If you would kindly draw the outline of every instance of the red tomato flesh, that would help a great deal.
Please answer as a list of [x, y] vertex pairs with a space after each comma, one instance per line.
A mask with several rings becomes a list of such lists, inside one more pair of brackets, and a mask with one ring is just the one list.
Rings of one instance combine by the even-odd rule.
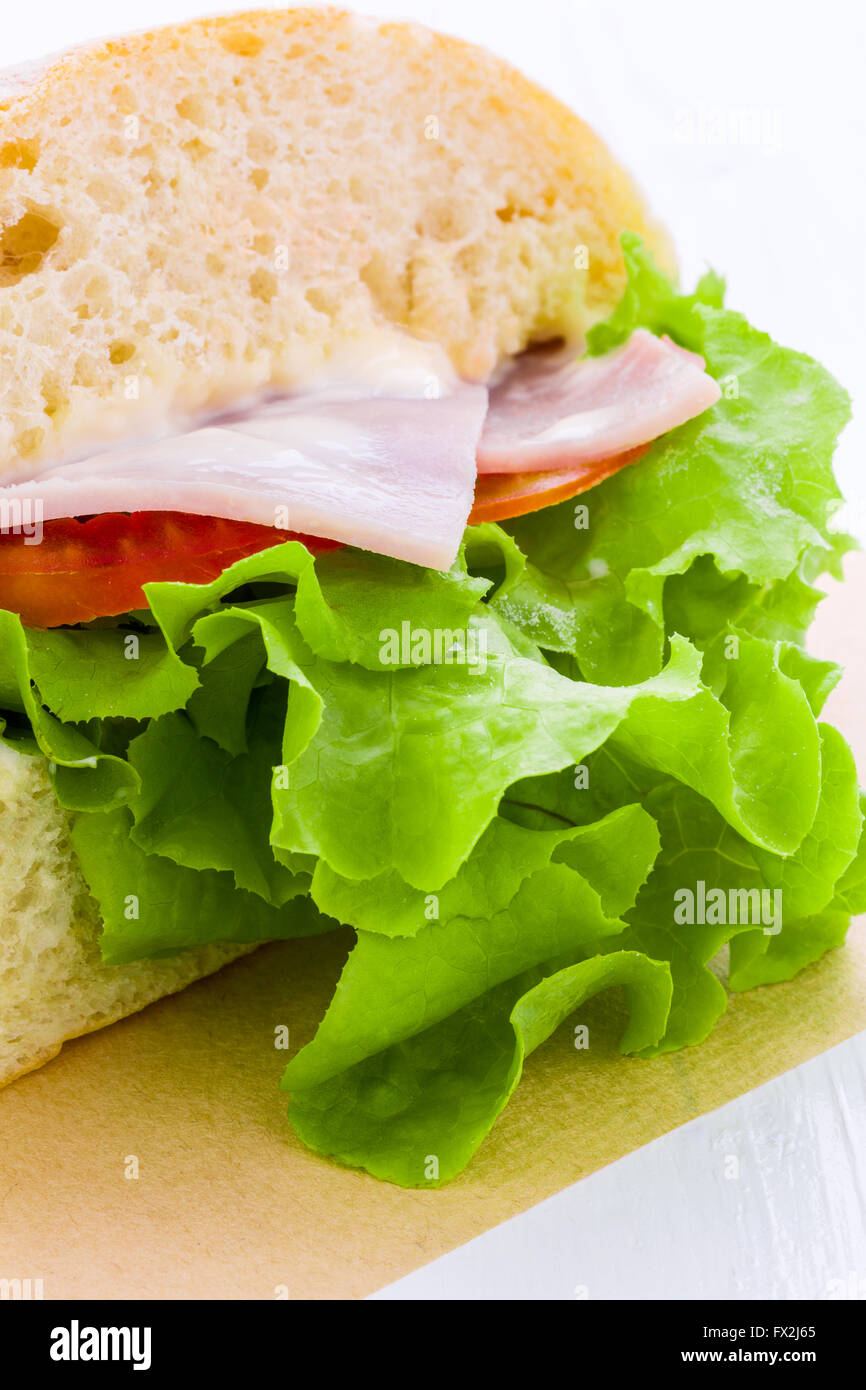
[[155, 580], [206, 584], [237, 560], [291, 539], [300, 539], [315, 553], [339, 548], [336, 542], [289, 533], [269, 526], [196, 515], [167, 512], [106, 513], [83, 520], [67, 519], [44, 522], [41, 543], [26, 545], [24, 535], [0, 535], [0, 607], [19, 614], [27, 626], [48, 627], [85, 622], [148, 606], [141, 585]]
[[474, 503], [469, 519], [470, 523], [504, 520], [537, 511], [580, 494], [640, 458], [650, 446], [642, 445], [628, 451], [578, 468], [539, 472], [482, 474], [477, 477]]

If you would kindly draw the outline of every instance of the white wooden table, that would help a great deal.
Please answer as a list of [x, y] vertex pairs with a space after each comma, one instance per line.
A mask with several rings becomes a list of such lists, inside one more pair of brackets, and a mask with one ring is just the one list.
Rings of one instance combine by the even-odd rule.
[[383, 1290], [375, 1298], [388, 1300], [497, 1299], [811, 1299], [866, 1298], [866, 1034], [861, 1034], [728, 1104], [647, 1145]]

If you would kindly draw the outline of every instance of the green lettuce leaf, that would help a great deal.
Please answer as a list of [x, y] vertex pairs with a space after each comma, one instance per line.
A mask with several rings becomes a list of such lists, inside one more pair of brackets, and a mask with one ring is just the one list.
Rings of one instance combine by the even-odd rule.
[[118, 627], [107, 629], [75, 629], [29, 630], [27, 639], [30, 675], [46, 704], [59, 719], [70, 722], [117, 717], [145, 719], [184, 708], [199, 685], [195, 670], [179, 658], [159, 633], [134, 631]]
[[[359, 885], [361, 911], [372, 930], [360, 929], [333, 1001], [314, 1039], [289, 1064], [282, 1084], [293, 1093], [290, 1111], [294, 1126], [309, 1145], [406, 1185], [434, 1185], [460, 1170], [483, 1139], [518, 1082], [524, 1059], [585, 999], [612, 984], [626, 987], [632, 1021], [622, 1041], [623, 1050], [638, 1050], [655, 1042], [663, 1033], [672, 991], [667, 967], [634, 952], [579, 958], [622, 933], [624, 922], [608, 916], [600, 892], [610, 906], [629, 906], [652, 865], [659, 844], [654, 826], [640, 807], [629, 807], [590, 827], [538, 833], [496, 819], [468, 862], [435, 902], [436, 917], [402, 938], [378, 929], [376, 915], [386, 921], [395, 903], [405, 914], [407, 902], [390, 882], [381, 900], [368, 884]], [[614, 883], [613, 864], [629, 865], [629, 876]], [[352, 885], [341, 884], [342, 901], [350, 905]], [[372, 990], [382, 1006], [369, 1009]]]
[[5, 739], [20, 751], [31, 753], [39, 752], [48, 760], [59, 800], [70, 809], [105, 809], [126, 804], [138, 789], [138, 777], [124, 758], [103, 751], [84, 725], [60, 720], [44, 706], [39, 692], [33, 682], [28, 632], [16, 615], [0, 609], [0, 688], [14, 693], [15, 703], [27, 717], [24, 727], [3, 720]]
[[312, 894], [321, 911], [357, 928], [390, 936], [414, 936], [432, 919], [444, 924], [456, 918], [485, 919], [506, 908], [527, 876], [553, 862], [564, 862], [588, 878], [598, 892], [604, 911], [615, 918], [633, 903], [638, 889], [645, 880], [660, 846], [656, 822], [638, 805], [628, 805], [611, 812], [608, 818], [583, 826], [568, 826], [529, 836], [509, 821], [497, 816], [488, 827], [472, 854], [438, 894], [422, 893], [392, 871], [367, 880], [351, 880], [340, 876], [323, 860], [318, 861], [313, 877]]
[[572, 652], [585, 679], [622, 684], [645, 679], [660, 668], [664, 646], [664, 593], [669, 577], [683, 575], [697, 562], [710, 556], [719, 572], [762, 590], [794, 574], [805, 552], [826, 557], [824, 568], [837, 562], [837, 547], [825, 530], [840, 501], [830, 465], [835, 441], [850, 412], [847, 395], [824, 369], [805, 355], [780, 347], [737, 314], [719, 307], [718, 281], [706, 282], [696, 295], [682, 297], [664, 279], [636, 238], [623, 238], [630, 283], [622, 309], [589, 340], [591, 348], [610, 347], [638, 324], [652, 328], [703, 354], [709, 371], [720, 383], [723, 397], [712, 409], [657, 441], [637, 465], [624, 469], [580, 498], [505, 524], [527, 561], [526, 569], [504, 598], [508, 618], [535, 637], [539, 593], [544, 622], [556, 620], [562, 649]]
[[130, 744], [129, 759], [141, 779], [141, 790], [130, 806], [134, 821], [131, 837], [145, 853], [162, 855], [190, 869], [231, 870], [237, 887], [255, 893], [276, 907], [310, 888], [310, 874], [295, 874], [275, 859], [270, 845], [272, 769], [279, 758], [280, 733], [285, 717], [286, 691], [274, 683], [255, 692], [250, 705], [247, 740], [248, 750], [233, 757], [208, 738], [199, 737], [189, 719], [182, 713], [166, 715], [154, 721]]
[[219, 941], [250, 943], [317, 934], [334, 929], [337, 924], [319, 913], [308, 896], [300, 896], [275, 908], [256, 895], [236, 889], [231, 873], [185, 868], [166, 858], [141, 850], [131, 837], [131, 813], [122, 810], [77, 815], [72, 828], [72, 839], [87, 885], [98, 904], [104, 925], [100, 940], [101, 953], [107, 964], [122, 964], [141, 959], [170, 956], [183, 949]]
[[353, 662], [378, 671], [384, 664], [403, 665], [425, 664], [409, 644], [407, 660], [383, 661], [384, 633], [401, 632], [403, 625], [433, 631], [462, 631], [488, 586], [486, 581], [469, 575], [460, 559], [449, 574], [427, 570], [387, 557], [346, 549], [314, 558], [300, 542], [291, 541], [238, 561], [213, 582], [204, 586], [158, 583], [144, 586], [154, 614], [170, 646], [182, 647], [199, 619], [222, 608], [229, 595], [291, 593], [294, 597], [295, 621], [308, 646], [318, 655], [333, 662]]
[[[737, 989], [788, 978], [844, 938], [843, 911], [834, 908], [830, 919], [823, 916], [833, 902], [835, 885], [856, 855], [861, 826], [856, 772], [850, 751], [835, 729], [822, 724], [822, 785], [818, 809], [810, 831], [794, 855], [780, 857], [744, 841], [711, 805], [681, 784], [665, 782], [647, 795], [644, 804], [659, 824], [662, 848], [652, 874], [627, 918], [629, 928], [622, 945], [670, 962], [674, 992], [667, 1032], [654, 1051], [667, 1051], [704, 1040], [728, 1001], [722, 981], [710, 966], [724, 945], [730, 943], [729, 988]], [[706, 897], [717, 889], [725, 896], [721, 922], [713, 923], [709, 909], [704, 920], [676, 922], [677, 895], [686, 890], [698, 896], [701, 884]]]
[[[406, 1187], [435, 1187], [457, 1175], [469, 1162], [518, 1084], [526, 1057], [587, 999], [607, 988], [622, 986], [630, 1009], [630, 1022], [620, 1041], [621, 1052], [639, 1051], [655, 1042], [664, 1028], [672, 988], [667, 966], [638, 953], [624, 951], [591, 958], [539, 979], [534, 971], [497, 987], [433, 1027], [364, 1061], [341, 1075], [293, 1094], [289, 1113], [295, 1130], [310, 1147]], [[577, 1064], [575, 1086], [581, 1083]]]

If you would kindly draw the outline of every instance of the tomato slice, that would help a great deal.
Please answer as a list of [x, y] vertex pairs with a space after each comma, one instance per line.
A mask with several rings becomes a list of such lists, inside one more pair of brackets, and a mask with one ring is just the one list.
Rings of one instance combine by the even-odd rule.
[[617, 455], [570, 470], [551, 470], [543, 472], [480, 474], [477, 479], [474, 503], [469, 519], [470, 523], [504, 520], [540, 510], [580, 494], [643, 456], [650, 445], [645, 444]]
[[171, 512], [108, 513], [81, 520], [69, 519], [44, 522], [41, 543], [26, 545], [24, 535], [0, 535], [0, 607], [16, 613], [31, 627], [49, 627], [78, 623], [147, 606], [141, 585], [150, 581], [209, 582], [237, 560], [290, 539], [301, 539], [314, 553], [340, 548], [337, 542], [301, 536], [253, 523]]

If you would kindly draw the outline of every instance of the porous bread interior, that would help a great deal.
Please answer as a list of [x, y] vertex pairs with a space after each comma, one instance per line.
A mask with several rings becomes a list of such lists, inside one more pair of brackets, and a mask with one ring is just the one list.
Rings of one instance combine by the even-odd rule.
[[98, 908], [88, 891], [69, 839], [69, 819], [57, 802], [44, 760], [0, 746], [0, 1039], [0, 1086], [54, 1057], [64, 1041], [111, 1023], [213, 971], [252, 948], [223, 944], [194, 949], [170, 959], [109, 966], [102, 963], [98, 944], [101, 926]]
[[619, 232], [635, 230], [669, 263], [668, 246], [629, 179], [593, 132], [566, 108], [486, 51], [413, 25], [362, 20], [340, 10], [256, 11], [200, 21], [74, 50], [29, 82], [0, 89], [0, 478], [29, 477], [42, 461], [68, 457], [124, 432], [149, 432], [265, 389], [290, 386], [341, 343], [391, 324], [443, 344], [462, 375], [482, 379], [502, 355], [520, 351], [529, 340], [578, 331], [610, 309], [624, 286]]

